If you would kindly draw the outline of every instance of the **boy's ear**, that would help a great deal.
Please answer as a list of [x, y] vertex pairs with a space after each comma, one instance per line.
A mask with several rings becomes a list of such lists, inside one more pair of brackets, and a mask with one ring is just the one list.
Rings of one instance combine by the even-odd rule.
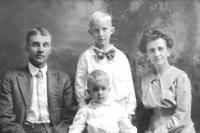
[[89, 89], [88, 89], [85, 91], [89, 94], [91, 94], [91, 90]]
[[116, 32], [115, 31], [115, 27], [112, 27], [111, 30], [112, 33]]
[[112, 90], [111, 89], [111, 87], [108, 87], [108, 91]]

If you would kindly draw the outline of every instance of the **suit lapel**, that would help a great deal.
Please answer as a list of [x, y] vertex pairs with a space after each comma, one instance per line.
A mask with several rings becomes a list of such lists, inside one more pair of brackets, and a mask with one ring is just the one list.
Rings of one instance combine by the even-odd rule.
[[17, 79], [19, 86], [19, 87], [21, 91], [24, 102], [27, 109], [31, 108], [30, 107], [32, 97], [32, 93], [33, 89], [32, 90], [31, 76], [29, 72], [28, 67], [25, 67], [23, 71], [20, 73], [19, 74], [17, 78]]
[[50, 113], [55, 107], [54, 103], [55, 104], [57, 103], [53, 102], [56, 100], [56, 96], [55, 98], [58, 88], [57, 90], [58, 86], [58, 78], [55, 72], [54, 72], [50, 69], [48, 69], [47, 74], [47, 86], [48, 104], [49, 108], [48, 106]]
[[[28, 69], [28, 67], [25, 67], [22, 72], [18, 74], [17, 81], [22, 95], [26, 108], [26, 112], [29, 112], [31, 104], [32, 95], [33, 91], [31, 79], [31, 75]], [[49, 69], [48, 68], [47, 75], [47, 90], [48, 104], [49, 108], [48, 106], [50, 112], [48, 113], [52, 114], [54, 107], [55, 109], [56, 99], [57, 91], [59, 86], [58, 85], [58, 77], [56, 73]]]

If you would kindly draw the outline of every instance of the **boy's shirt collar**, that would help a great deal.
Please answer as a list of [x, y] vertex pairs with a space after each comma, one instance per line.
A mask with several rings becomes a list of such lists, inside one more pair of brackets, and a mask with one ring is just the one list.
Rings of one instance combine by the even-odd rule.
[[109, 47], [108, 47], [104, 50], [100, 49], [94, 45], [93, 44], [93, 49], [95, 49], [102, 52], [106, 52], [110, 50], [111, 49], [115, 49], [114, 45], [112, 44], [110, 44]]

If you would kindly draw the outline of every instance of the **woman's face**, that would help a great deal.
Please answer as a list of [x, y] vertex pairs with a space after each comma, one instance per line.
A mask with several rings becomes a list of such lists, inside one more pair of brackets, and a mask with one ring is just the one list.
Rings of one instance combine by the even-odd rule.
[[147, 53], [148, 57], [153, 65], [156, 67], [161, 67], [168, 64], [168, 57], [170, 54], [170, 52], [168, 48], [167, 49], [166, 41], [164, 39], [160, 38], [157, 39], [148, 43], [147, 44]]

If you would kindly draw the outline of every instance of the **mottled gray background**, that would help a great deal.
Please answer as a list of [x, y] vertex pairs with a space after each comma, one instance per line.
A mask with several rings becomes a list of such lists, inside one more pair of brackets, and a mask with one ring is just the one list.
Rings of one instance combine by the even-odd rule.
[[157, 27], [170, 35], [174, 39], [175, 45], [173, 51], [173, 56], [170, 60], [171, 63], [187, 72], [192, 82], [193, 90], [192, 118], [195, 124], [196, 129], [200, 132], [200, 67], [200, 4], [200, 0], [0, 0], [0, 77], [2, 77], [3, 73], [14, 68], [24, 66], [27, 61], [27, 55], [24, 51], [25, 39], [26, 32], [31, 28], [39, 26], [46, 27], [52, 33], [54, 48], [49, 65], [67, 72], [73, 77], [75, 73], [77, 60], [80, 54], [91, 45], [92, 41], [87, 32], [88, 28], [88, 17], [96, 10], [105, 10], [112, 14], [116, 31], [112, 37], [112, 42], [115, 43], [118, 48], [125, 52], [129, 59], [132, 69], [136, 90], [138, 93], [139, 87], [139, 79], [145, 63], [144, 59], [138, 51], [138, 43], [142, 32], [149, 27]]

